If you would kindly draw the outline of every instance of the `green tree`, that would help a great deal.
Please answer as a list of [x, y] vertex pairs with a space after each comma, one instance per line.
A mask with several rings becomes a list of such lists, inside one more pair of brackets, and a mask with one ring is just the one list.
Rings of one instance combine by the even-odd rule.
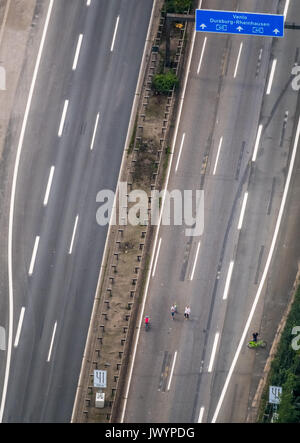
[[295, 350], [292, 346], [292, 339], [295, 337], [292, 331], [295, 326], [300, 324], [300, 286], [295, 295], [294, 302], [292, 306], [283, 332], [277, 349], [276, 356], [272, 362], [267, 388], [264, 393], [259, 421], [269, 421], [262, 413], [269, 417], [269, 411], [270, 405], [267, 403], [268, 399], [268, 385], [282, 386], [283, 390], [282, 399], [278, 409], [279, 418], [278, 419], [279, 422], [300, 422], [300, 350]]
[[191, 8], [192, 4], [192, 0], [166, 0], [166, 4], [165, 5], [167, 14], [168, 13], [183, 13]]
[[300, 418], [300, 411], [296, 409], [295, 402], [294, 394], [294, 390], [297, 384], [297, 380], [295, 375], [292, 371], [288, 370], [288, 372], [286, 380], [282, 387], [282, 394], [281, 399], [278, 410], [278, 414], [279, 416], [277, 421], [280, 423], [295, 423], [299, 422]]
[[158, 93], [165, 94], [169, 91], [172, 90], [173, 86], [177, 86], [179, 82], [178, 78], [177, 77], [172, 71], [168, 71], [167, 73], [161, 74], [156, 74], [153, 79], [153, 86], [154, 88]]

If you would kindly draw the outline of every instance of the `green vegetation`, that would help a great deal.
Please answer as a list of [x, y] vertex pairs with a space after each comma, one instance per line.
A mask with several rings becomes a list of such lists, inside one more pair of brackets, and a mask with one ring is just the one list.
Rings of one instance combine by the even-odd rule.
[[183, 13], [187, 11], [191, 8], [193, 1], [194, 0], [166, 0], [165, 5], [165, 9], [167, 13]]
[[176, 75], [171, 71], [169, 71], [163, 74], [156, 74], [153, 79], [153, 87], [157, 92], [162, 94], [166, 94], [175, 87], [179, 85], [179, 81]]
[[[261, 411], [259, 419], [260, 422], [267, 422], [271, 420], [272, 405], [268, 404], [268, 396], [269, 386], [282, 386], [282, 397], [277, 411], [278, 415], [276, 422], [287, 423], [291, 423], [300, 422], [300, 350], [293, 349], [291, 341], [297, 337], [292, 335], [292, 331], [295, 326], [300, 326], [300, 286], [298, 289], [280, 341], [275, 358], [272, 362], [267, 384], [262, 398]], [[300, 347], [300, 341], [298, 338], [297, 347]]]
[[[294, 372], [293, 368], [287, 370], [285, 376], [286, 380], [283, 384], [282, 388], [283, 388], [281, 400], [278, 411], [278, 418], [277, 422], [286, 423], [292, 423], [299, 422], [300, 416], [300, 408], [297, 409], [295, 402], [296, 402], [296, 398], [300, 393], [300, 389], [299, 370], [297, 376]], [[299, 367], [299, 360], [298, 365]]]

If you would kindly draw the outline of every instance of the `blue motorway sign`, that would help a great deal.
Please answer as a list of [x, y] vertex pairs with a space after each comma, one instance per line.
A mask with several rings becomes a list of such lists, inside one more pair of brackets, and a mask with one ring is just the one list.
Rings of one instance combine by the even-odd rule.
[[265, 36], [280, 37], [284, 37], [284, 15], [260, 14], [254, 13], [210, 10], [196, 9], [196, 31], [203, 32], [223, 33], [236, 34]]

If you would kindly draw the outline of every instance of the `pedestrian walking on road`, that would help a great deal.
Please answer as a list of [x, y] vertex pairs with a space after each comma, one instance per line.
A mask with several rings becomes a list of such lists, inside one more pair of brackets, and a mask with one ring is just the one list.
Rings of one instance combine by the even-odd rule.
[[184, 315], [186, 319], [189, 319], [190, 313], [190, 308], [188, 304], [185, 308], [185, 312]]
[[174, 320], [174, 316], [175, 316], [176, 309], [174, 305], [172, 305], [171, 308], [171, 315], [173, 320]]
[[149, 316], [145, 316], [145, 321], [144, 319], [145, 324], [145, 328], [147, 331], [150, 327], [150, 320]]
[[256, 342], [257, 342], [257, 338], [259, 334], [260, 333], [256, 332], [252, 334], [253, 336], [253, 341]]

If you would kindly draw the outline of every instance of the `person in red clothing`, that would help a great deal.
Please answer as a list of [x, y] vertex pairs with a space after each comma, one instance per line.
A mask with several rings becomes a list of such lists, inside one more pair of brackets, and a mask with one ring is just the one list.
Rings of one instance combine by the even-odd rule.
[[148, 316], [146, 316], [145, 319], [145, 328], [148, 329], [150, 325], [150, 320]]

